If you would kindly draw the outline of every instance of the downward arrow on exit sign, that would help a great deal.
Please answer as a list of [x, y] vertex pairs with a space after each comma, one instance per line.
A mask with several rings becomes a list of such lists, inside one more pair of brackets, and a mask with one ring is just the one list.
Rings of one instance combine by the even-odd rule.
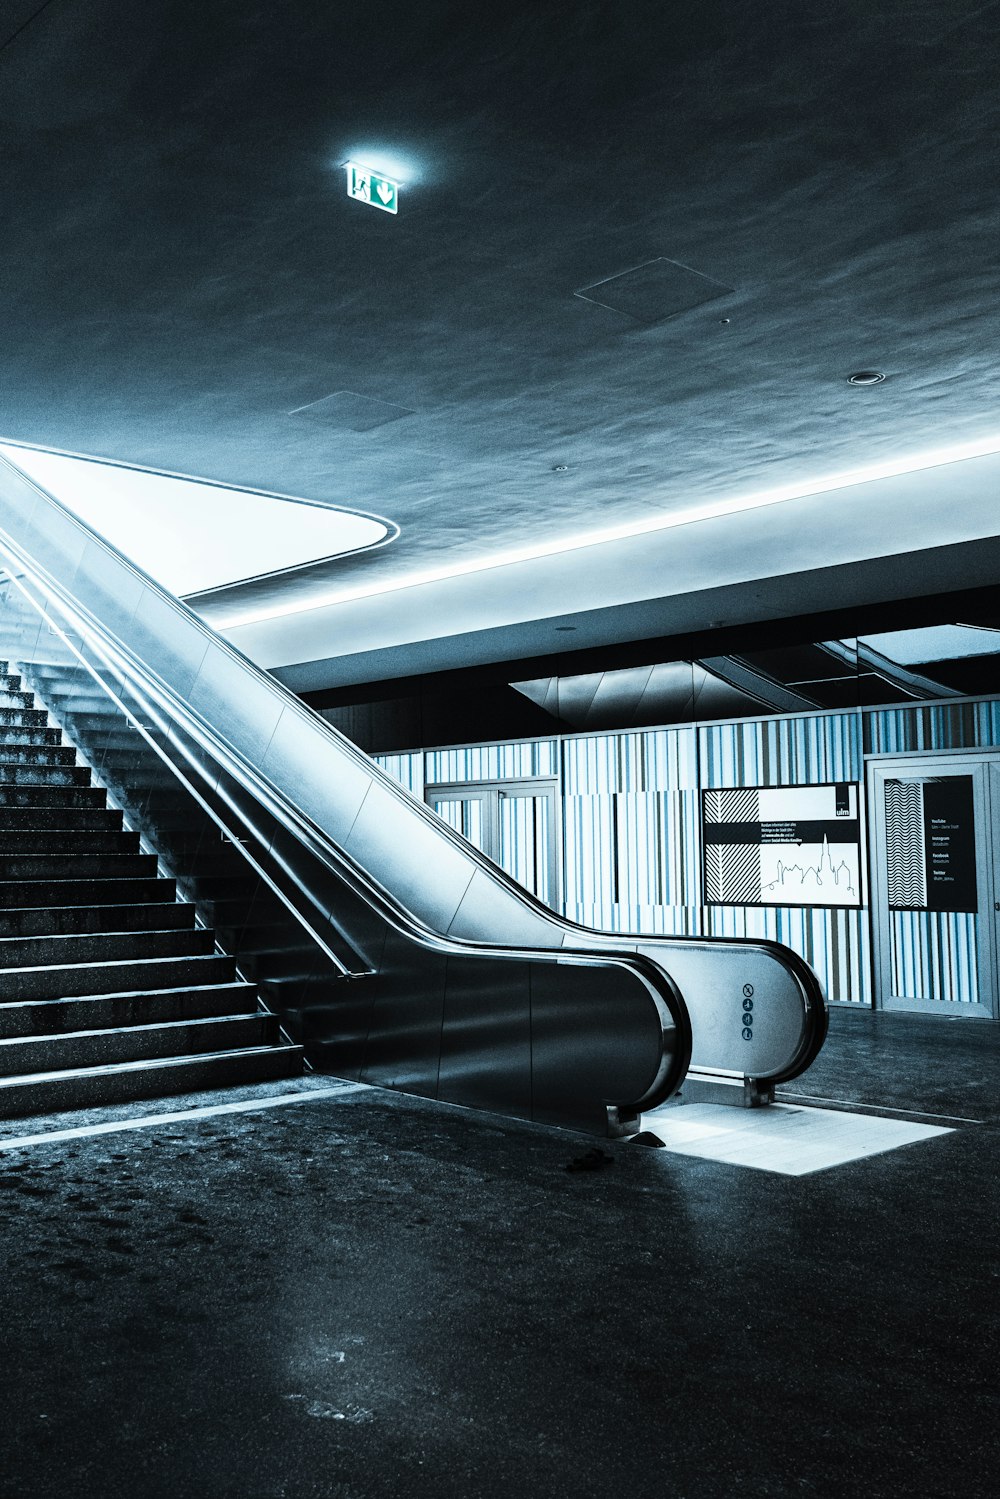
[[393, 214], [398, 212], [399, 183], [354, 162], [346, 163], [348, 197]]

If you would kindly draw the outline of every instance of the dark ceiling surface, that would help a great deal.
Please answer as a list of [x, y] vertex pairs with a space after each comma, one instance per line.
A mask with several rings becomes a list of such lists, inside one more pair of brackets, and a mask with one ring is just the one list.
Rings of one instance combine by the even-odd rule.
[[[622, 3], [400, 3], [332, 4], [206, 0], [0, 0], [0, 193], [4, 226], [0, 276], [0, 436], [375, 511], [402, 528], [392, 547], [327, 566], [338, 579], [383, 578], [662, 511], [690, 502], [811, 476], [993, 431], [1000, 388], [996, 170], [1000, 5], [956, 0], [632, 0]], [[408, 164], [397, 218], [348, 200], [341, 163], [378, 149]], [[652, 261], [623, 313], [574, 294]], [[300, 409], [344, 391], [403, 411], [369, 429], [356, 400]], [[883, 385], [853, 389], [845, 377], [872, 366], [888, 375]]]

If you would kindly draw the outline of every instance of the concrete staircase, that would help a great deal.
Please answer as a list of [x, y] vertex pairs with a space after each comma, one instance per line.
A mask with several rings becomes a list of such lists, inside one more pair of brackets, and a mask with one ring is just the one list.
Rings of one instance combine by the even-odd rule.
[[108, 807], [106, 790], [93, 784], [92, 773], [6, 662], [0, 661], [0, 1119], [289, 1077], [302, 1071], [302, 1049], [283, 1040], [276, 1017], [262, 1009], [254, 986], [238, 978], [233, 958], [217, 950], [214, 931], [196, 925], [195, 907], [177, 900], [174, 880], [159, 877], [156, 855], [141, 852], [139, 834], [125, 829], [121, 812]]

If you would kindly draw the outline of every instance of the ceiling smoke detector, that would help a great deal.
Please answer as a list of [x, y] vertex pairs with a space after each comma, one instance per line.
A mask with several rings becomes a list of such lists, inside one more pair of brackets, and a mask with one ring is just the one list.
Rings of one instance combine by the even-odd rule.
[[854, 373], [848, 377], [848, 383], [859, 386], [868, 386], [883, 382], [886, 378], [885, 373], [873, 370], [865, 370]]

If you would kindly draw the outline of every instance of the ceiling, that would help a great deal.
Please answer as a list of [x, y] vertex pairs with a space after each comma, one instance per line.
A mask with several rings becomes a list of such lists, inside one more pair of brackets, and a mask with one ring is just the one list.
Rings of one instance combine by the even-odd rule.
[[[994, 582], [1000, 570], [998, 207], [992, 172], [999, 117], [1000, 4], [969, 0], [634, 0], [630, 3], [508, 3], [489, 14], [464, 3], [266, 4], [232, 0], [0, 0], [0, 190], [6, 213], [0, 277], [0, 437], [374, 513], [400, 529], [388, 546], [202, 596], [199, 606], [245, 648], [303, 688], [581, 645], [802, 612], [804, 600], [851, 604]], [[394, 162], [401, 185], [397, 216], [347, 199], [344, 161]], [[853, 387], [846, 377], [865, 368], [886, 373], [880, 385]], [[783, 502], [746, 511], [740, 503], [782, 487]]]
[[385, 543], [393, 533], [373, 518], [315, 503], [56, 453], [47, 450], [0, 443], [0, 455], [77, 515], [171, 593], [197, 601], [198, 594], [264, 575], [289, 577], [317, 559], [325, 560]]

